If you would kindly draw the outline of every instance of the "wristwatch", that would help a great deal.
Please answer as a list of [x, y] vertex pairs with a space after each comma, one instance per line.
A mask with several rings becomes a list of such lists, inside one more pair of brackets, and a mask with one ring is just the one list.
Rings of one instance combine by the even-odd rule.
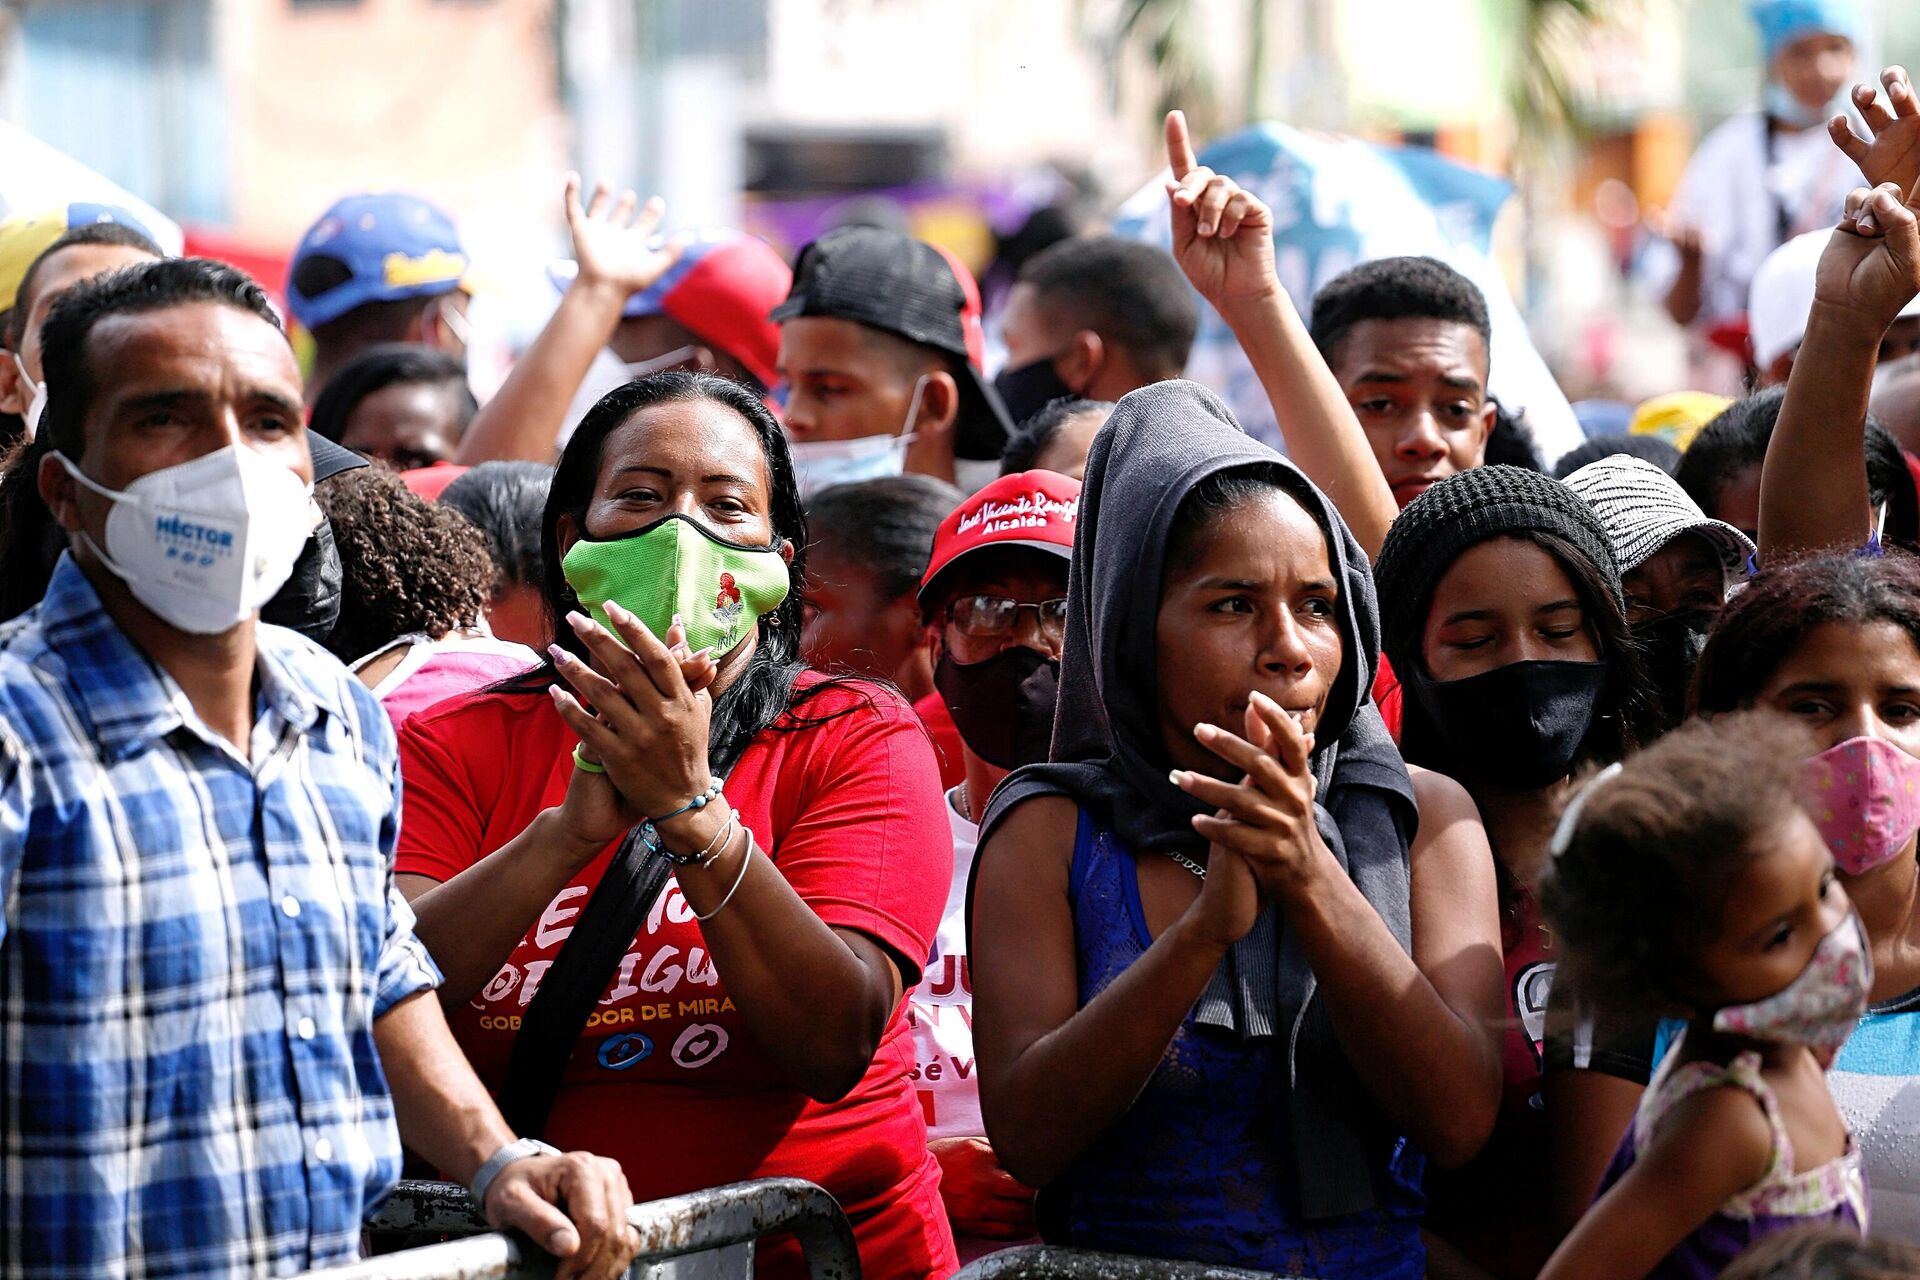
[[520, 1138], [503, 1146], [479, 1167], [469, 1185], [469, 1191], [476, 1209], [484, 1215], [485, 1198], [492, 1183], [506, 1166], [520, 1159], [536, 1156], [556, 1156], [562, 1154], [557, 1148], [534, 1138]]

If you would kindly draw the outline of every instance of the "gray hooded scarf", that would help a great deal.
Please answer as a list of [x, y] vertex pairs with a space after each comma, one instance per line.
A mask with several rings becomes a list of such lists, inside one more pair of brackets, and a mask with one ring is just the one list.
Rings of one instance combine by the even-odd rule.
[[[1050, 763], [1019, 769], [996, 790], [981, 827], [982, 846], [1009, 810], [1037, 796], [1066, 796], [1116, 833], [1136, 857], [1178, 850], [1205, 861], [1204, 843], [1189, 824], [1193, 814], [1210, 811], [1170, 783], [1156, 705], [1156, 617], [1169, 534], [1183, 501], [1205, 480], [1220, 472], [1255, 467], [1274, 473], [1327, 534], [1330, 563], [1340, 587], [1337, 614], [1346, 654], [1315, 731], [1316, 822], [1324, 841], [1404, 948], [1410, 944], [1408, 853], [1417, 818], [1410, 778], [1370, 696], [1379, 650], [1379, 618], [1368, 559], [1329, 500], [1293, 465], [1244, 433], [1215, 395], [1191, 382], [1170, 380], [1124, 396], [1093, 444], [1085, 475], [1069, 578], [1069, 604]], [[1247, 937], [1233, 947], [1196, 1005], [1197, 1021], [1249, 1038], [1286, 1036], [1291, 1080], [1291, 1140], [1305, 1220], [1341, 1217], [1376, 1205], [1373, 1171], [1384, 1167], [1394, 1141], [1340, 1049], [1312, 968], [1277, 908], [1268, 905]]]

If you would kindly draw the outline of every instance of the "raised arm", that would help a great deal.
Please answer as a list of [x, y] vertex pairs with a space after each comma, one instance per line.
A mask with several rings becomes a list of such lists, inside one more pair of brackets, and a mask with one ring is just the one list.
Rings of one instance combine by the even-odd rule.
[[1807, 328], [1762, 472], [1760, 553], [1763, 564], [1826, 547], [1863, 544], [1869, 535], [1869, 498], [1863, 451], [1864, 427], [1878, 347], [1889, 326], [1920, 286], [1913, 200], [1920, 182], [1920, 103], [1904, 69], [1894, 66], [1881, 73], [1888, 104], [1882, 106], [1869, 85], [1857, 85], [1853, 94], [1873, 135], [1870, 141], [1853, 135], [1844, 117], [1835, 117], [1828, 129], [1835, 142], [1875, 186], [1855, 191], [1820, 263]]
[[656, 282], [678, 257], [678, 247], [656, 245], [652, 239], [665, 207], [657, 197], [639, 207], [632, 191], [613, 199], [604, 183], [597, 187], [587, 208], [580, 205], [580, 176], [568, 174], [565, 191], [565, 206], [578, 272], [549, 321], [492, 398], [478, 411], [463, 436], [454, 461], [469, 465], [496, 459], [552, 461], [567, 408], [599, 351], [607, 344], [620, 320], [627, 298]]
[[1920, 223], [1894, 182], [1850, 194], [1845, 215], [1820, 259], [1807, 327], [1763, 466], [1760, 501], [1760, 557], [1764, 565], [1827, 548], [1864, 545], [1871, 532], [1870, 496], [1864, 458], [1865, 423], [1879, 344], [1899, 312], [1920, 290]]
[[1174, 110], [1166, 117], [1166, 144], [1173, 178], [1169, 183], [1174, 256], [1192, 284], [1224, 319], [1246, 353], [1272, 405], [1290, 458], [1330, 497], [1369, 556], [1376, 556], [1398, 508], [1361, 427], [1336, 379], [1321, 358], [1275, 271], [1272, 216], [1267, 206], [1228, 177], [1198, 165], [1183, 113]]

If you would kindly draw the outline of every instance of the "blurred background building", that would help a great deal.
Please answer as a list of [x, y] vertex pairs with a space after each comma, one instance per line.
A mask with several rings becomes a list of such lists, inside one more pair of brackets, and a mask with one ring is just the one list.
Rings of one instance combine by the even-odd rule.
[[[564, 246], [558, 191], [566, 169], [667, 197], [670, 224], [742, 223], [789, 249], [845, 216], [897, 221], [983, 265], [1035, 207], [1058, 206], [1079, 219], [1100, 219], [1159, 168], [1159, 112], [1184, 105], [1204, 136], [1263, 119], [1429, 146], [1513, 178], [1519, 190], [1496, 244], [1547, 353], [1570, 381], [1607, 384], [1624, 360], [1603, 348], [1627, 338], [1584, 331], [1597, 300], [1619, 288], [1647, 215], [1668, 199], [1694, 140], [1720, 118], [1755, 101], [1763, 74], [1744, 0], [638, 0], [0, 0], [0, 114], [180, 219], [194, 248], [224, 254], [271, 280], [302, 229], [341, 192], [378, 186], [414, 189], [453, 210], [483, 272], [493, 263], [506, 296], [533, 297], [539, 262]], [[1920, 56], [1914, 0], [1884, 0], [1861, 68]]]

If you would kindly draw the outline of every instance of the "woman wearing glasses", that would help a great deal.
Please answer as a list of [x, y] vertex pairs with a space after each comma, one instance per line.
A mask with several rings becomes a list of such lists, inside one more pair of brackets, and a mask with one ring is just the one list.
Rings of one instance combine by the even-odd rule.
[[966, 779], [946, 793], [955, 857], [950, 893], [932, 956], [908, 1010], [916, 1045], [916, 1080], [933, 1152], [942, 1167], [941, 1192], [963, 1261], [1033, 1234], [1033, 1193], [1002, 1170], [984, 1135], [973, 1063], [971, 972], [968, 964], [964, 912], [981, 814], [992, 791], [1013, 768], [1047, 759], [1066, 614], [1065, 592], [1081, 483], [1063, 475], [1038, 469], [998, 479], [951, 512], [937, 531], [918, 599], [932, 638], [935, 686], [960, 732]]

